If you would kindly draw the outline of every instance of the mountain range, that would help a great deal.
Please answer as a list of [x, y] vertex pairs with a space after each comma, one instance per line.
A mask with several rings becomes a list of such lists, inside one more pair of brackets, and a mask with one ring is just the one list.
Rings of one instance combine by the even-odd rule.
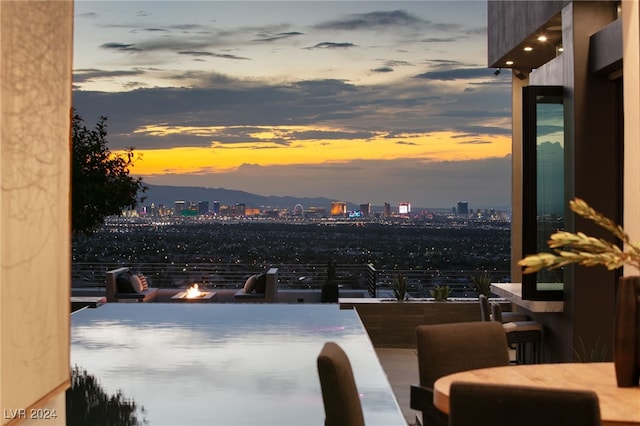
[[[143, 195], [145, 199], [142, 205], [148, 206], [152, 204], [158, 205], [162, 204], [168, 207], [173, 207], [176, 201], [180, 200], [188, 202], [208, 201], [211, 208], [214, 201], [219, 201], [221, 205], [229, 205], [244, 204], [248, 207], [257, 208], [284, 208], [293, 209], [298, 203], [306, 209], [310, 207], [323, 207], [329, 209], [332, 202], [341, 200], [335, 200], [322, 197], [267, 196], [255, 194], [243, 191], [220, 188], [193, 187], [187, 186], [172, 186], [144, 184], [149, 188]], [[347, 210], [359, 209], [359, 205], [347, 201]]]

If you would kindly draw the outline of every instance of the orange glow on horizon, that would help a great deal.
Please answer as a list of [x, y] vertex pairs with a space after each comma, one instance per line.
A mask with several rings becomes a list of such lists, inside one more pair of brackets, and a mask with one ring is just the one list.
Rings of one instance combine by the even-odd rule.
[[179, 147], [158, 149], [134, 150], [142, 156], [131, 171], [137, 175], [188, 174], [223, 173], [234, 171], [245, 163], [263, 166], [312, 165], [350, 162], [356, 160], [384, 160], [411, 159], [428, 162], [478, 160], [488, 158], [503, 157], [511, 153], [511, 137], [503, 135], [469, 135], [451, 132], [416, 133], [391, 136], [381, 133], [367, 139], [299, 139], [295, 137], [299, 132], [322, 131], [341, 131], [333, 129], [313, 129], [296, 126], [267, 127], [255, 129], [250, 134], [252, 140], [244, 142], [224, 143], [215, 140], [216, 134], [229, 129], [220, 127], [198, 128], [173, 128], [161, 126], [149, 126], [138, 132], [160, 137], [172, 134], [184, 134], [212, 137], [211, 145], [207, 147]]

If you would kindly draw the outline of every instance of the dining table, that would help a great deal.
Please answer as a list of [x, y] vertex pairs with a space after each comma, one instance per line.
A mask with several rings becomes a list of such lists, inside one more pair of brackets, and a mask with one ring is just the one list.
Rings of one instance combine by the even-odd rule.
[[442, 412], [449, 414], [449, 403], [450, 387], [453, 382], [468, 382], [486, 384], [519, 385], [541, 388], [577, 390], [592, 390], [597, 394], [599, 401], [602, 426], [640, 426], [640, 387], [621, 387], [617, 386], [614, 362], [596, 362], [594, 363], [560, 363], [515, 365], [471, 370], [452, 374], [439, 378], [434, 384], [433, 404]]

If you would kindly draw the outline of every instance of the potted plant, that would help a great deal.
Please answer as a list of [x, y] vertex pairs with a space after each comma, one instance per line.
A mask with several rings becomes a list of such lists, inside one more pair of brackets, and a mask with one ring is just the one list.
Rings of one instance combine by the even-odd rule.
[[337, 262], [332, 258], [327, 264], [326, 277], [325, 282], [322, 286], [321, 293], [321, 303], [337, 303], [339, 298], [339, 293], [338, 286], [336, 282], [336, 274]]
[[437, 301], [446, 301], [450, 295], [451, 293], [451, 289], [448, 285], [444, 285], [444, 286], [439, 285], [437, 286], [436, 286], [432, 289], [430, 291], [431, 296]]
[[392, 289], [395, 297], [397, 301], [405, 301], [408, 297], [408, 290], [406, 278], [399, 272], [392, 284]]
[[489, 298], [491, 294], [491, 288], [490, 290], [491, 282], [491, 275], [486, 271], [484, 271], [471, 277], [471, 286], [474, 291], [479, 295], [484, 295]]
[[[529, 255], [520, 260], [518, 264], [524, 267], [523, 273], [534, 273], [543, 269], [553, 269], [572, 264], [588, 266], [602, 265], [611, 270], [630, 265], [640, 269], [640, 242], [633, 242], [623, 228], [592, 208], [583, 200], [576, 198], [570, 202], [570, 209], [582, 217], [591, 220], [608, 231], [623, 243], [623, 248], [606, 240], [588, 236], [581, 232], [573, 233], [565, 231], [558, 231], [552, 234], [548, 243], [553, 252], [545, 252]], [[620, 278], [617, 294], [614, 342], [614, 361], [618, 386], [623, 387], [638, 386], [640, 381], [640, 311], [640, 276], [628, 276]]]

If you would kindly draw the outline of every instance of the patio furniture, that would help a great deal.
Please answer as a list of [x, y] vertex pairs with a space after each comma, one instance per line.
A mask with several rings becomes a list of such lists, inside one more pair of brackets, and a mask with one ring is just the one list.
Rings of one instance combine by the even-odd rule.
[[259, 274], [250, 276], [245, 283], [242, 289], [241, 289], [235, 293], [234, 298], [236, 302], [272, 303], [276, 303], [278, 300], [278, 280], [277, 278], [278, 268], [271, 268], [264, 274]]
[[540, 356], [543, 334], [543, 329], [541, 324], [535, 321], [519, 321], [503, 322], [501, 307], [498, 303], [492, 302], [491, 307], [493, 320], [503, 325], [506, 335], [508, 344], [516, 346], [516, 364], [535, 363], [540, 362]]
[[426, 426], [443, 426], [448, 425], [448, 416], [437, 409], [434, 405], [433, 387], [436, 380], [441, 377], [457, 372], [481, 368], [500, 366], [507, 366], [510, 362], [505, 331], [501, 324], [494, 321], [488, 322], [466, 322], [420, 326], [416, 328], [418, 359], [418, 364], [420, 384], [411, 386], [410, 404], [411, 408], [422, 412], [422, 423]]
[[450, 389], [450, 426], [511, 426], [515, 424], [519, 426], [601, 426], [598, 397], [593, 391], [584, 390], [547, 389], [524, 386], [453, 382]]
[[340, 346], [333, 342], [326, 342], [317, 359], [317, 364], [321, 387], [325, 413], [325, 426], [364, 426], [364, 418], [359, 395], [350, 362], [346, 354]]
[[[492, 316], [489, 299], [485, 295], [481, 294], [479, 296], [479, 300], [481, 316], [481, 321], [488, 321], [492, 320]], [[527, 315], [519, 312], [502, 312], [502, 322], [522, 321], [526, 321], [530, 319]]]
[[[587, 390], [595, 392], [598, 397], [601, 422], [603, 426], [640, 426], [640, 387], [626, 388], [617, 386], [614, 362], [596, 362], [594, 363], [564, 363], [521, 365], [479, 369], [456, 373], [439, 378], [434, 385], [434, 405], [444, 413], [449, 413], [451, 401], [450, 390], [453, 382], [462, 382], [484, 384], [513, 385], [558, 390]], [[524, 416], [520, 416], [510, 424], [520, 424], [519, 420]]]
[[154, 301], [158, 294], [159, 289], [149, 287], [143, 290], [138, 288], [124, 288], [128, 277], [129, 280], [132, 275], [129, 267], [122, 267], [106, 272], [106, 294], [107, 302], [123, 302], [121, 301], [147, 302]]

